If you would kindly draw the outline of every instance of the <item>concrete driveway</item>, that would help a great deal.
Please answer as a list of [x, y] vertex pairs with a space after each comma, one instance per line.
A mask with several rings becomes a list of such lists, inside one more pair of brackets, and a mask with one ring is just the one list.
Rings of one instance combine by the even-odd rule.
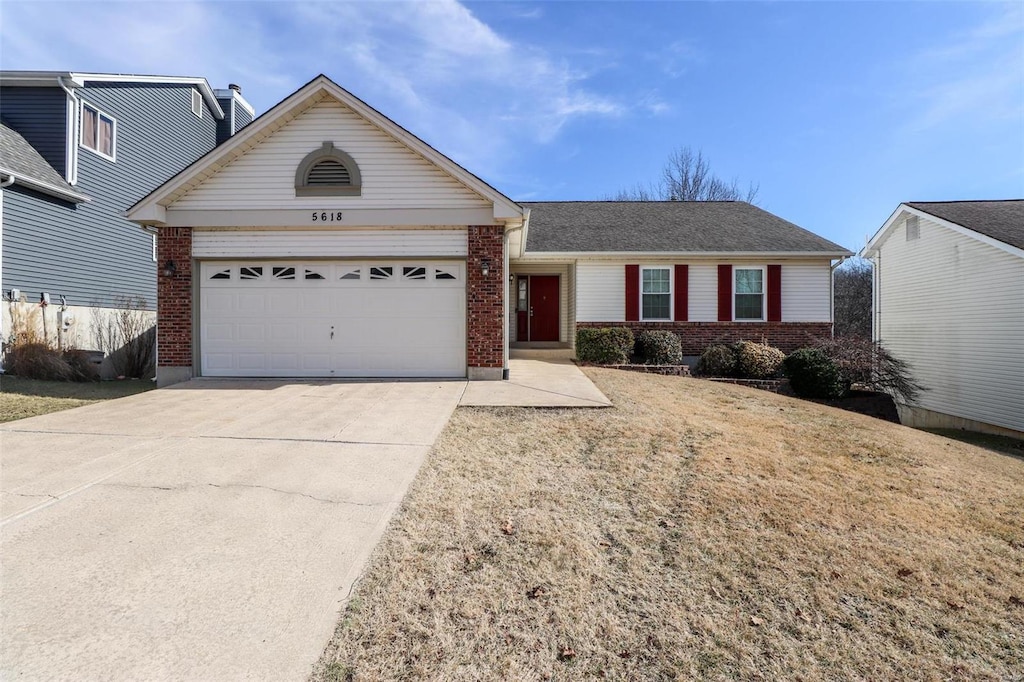
[[331, 635], [341, 603], [465, 389], [465, 382], [307, 383], [197, 380], [172, 388], [0, 426], [0, 553], [0, 648], [0, 677], [8, 679], [232, 680], [236, 679], [305, 680]]

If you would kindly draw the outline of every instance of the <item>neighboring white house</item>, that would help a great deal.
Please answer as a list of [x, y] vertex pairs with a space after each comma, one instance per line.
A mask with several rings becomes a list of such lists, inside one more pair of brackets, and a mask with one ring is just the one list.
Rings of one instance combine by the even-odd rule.
[[902, 422], [914, 426], [959, 428], [1024, 436], [1024, 200], [1000, 201], [915, 202], [901, 204], [864, 248], [864, 255], [874, 262], [874, 307], [873, 336], [899, 358], [910, 363], [914, 378], [927, 389], [913, 406], [898, 405]]

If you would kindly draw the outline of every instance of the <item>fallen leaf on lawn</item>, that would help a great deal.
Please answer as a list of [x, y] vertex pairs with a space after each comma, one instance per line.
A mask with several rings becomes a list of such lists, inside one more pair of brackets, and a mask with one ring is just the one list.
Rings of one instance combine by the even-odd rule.
[[530, 599], [536, 599], [546, 595], [548, 591], [541, 584], [532, 588], [526, 592], [526, 596]]
[[910, 569], [904, 568], [900, 568], [897, 572], [897, 576], [901, 578], [909, 577], [909, 576], [913, 575], [914, 571]]
[[669, 519], [661, 519], [658, 524], [660, 526], [666, 528], [672, 528], [676, 527], [676, 523]]
[[559, 659], [564, 661], [567, 660], [571, 660], [577, 656], [576, 651], [572, 648], [568, 646], [563, 646], [560, 648]]
[[750, 624], [753, 626], [758, 627], [764, 624], [764, 620], [756, 616], [751, 616], [750, 620]]

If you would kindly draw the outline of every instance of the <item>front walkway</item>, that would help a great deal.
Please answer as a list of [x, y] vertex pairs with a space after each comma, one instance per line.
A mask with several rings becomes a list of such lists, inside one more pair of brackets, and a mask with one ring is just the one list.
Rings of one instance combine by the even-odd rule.
[[496, 382], [469, 382], [459, 406], [581, 407], [608, 407], [612, 403], [571, 360], [569, 350], [519, 350], [513, 349], [510, 354], [510, 377], [508, 381]]

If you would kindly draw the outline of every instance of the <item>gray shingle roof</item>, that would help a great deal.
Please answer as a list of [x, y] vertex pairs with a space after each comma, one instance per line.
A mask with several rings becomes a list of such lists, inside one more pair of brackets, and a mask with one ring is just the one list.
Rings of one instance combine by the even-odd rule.
[[847, 249], [746, 202], [647, 202], [584, 201], [580, 202], [518, 202], [531, 210], [526, 252], [643, 252], [784, 253], [851, 254]]
[[73, 194], [77, 192], [19, 133], [0, 122], [0, 168], [12, 172], [15, 176], [46, 184]]
[[1010, 245], [1024, 249], [1024, 200], [998, 200], [992, 201], [913, 202], [907, 202], [906, 205], [969, 229]]

